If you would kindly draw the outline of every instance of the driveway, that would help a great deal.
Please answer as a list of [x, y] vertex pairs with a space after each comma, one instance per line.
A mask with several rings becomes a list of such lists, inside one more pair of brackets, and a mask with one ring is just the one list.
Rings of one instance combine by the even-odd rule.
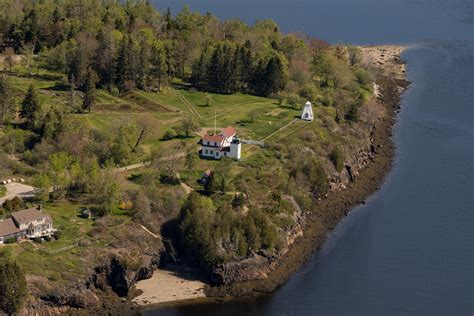
[[31, 186], [20, 183], [10, 183], [5, 185], [7, 191], [5, 196], [0, 198], [0, 203], [1, 205], [4, 201], [8, 199], [12, 199], [17, 196], [23, 199], [26, 198], [35, 196], [34, 195], [34, 188]]

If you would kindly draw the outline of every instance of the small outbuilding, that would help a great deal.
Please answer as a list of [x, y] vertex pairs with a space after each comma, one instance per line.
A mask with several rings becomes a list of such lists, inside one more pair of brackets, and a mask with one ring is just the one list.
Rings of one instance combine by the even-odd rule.
[[312, 121], [314, 120], [313, 109], [312, 111], [312, 106], [311, 102], [307, 101], [309, 102], [306, 103], [301, 116], [301, 119], [307, 121]]

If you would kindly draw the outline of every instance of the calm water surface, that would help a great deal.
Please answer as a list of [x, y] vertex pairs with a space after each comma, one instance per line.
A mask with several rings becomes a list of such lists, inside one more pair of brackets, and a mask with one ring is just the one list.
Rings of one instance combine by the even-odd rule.
[[411, 45], [403, 57], [408, 62], [409, 78], [413, 83], [403, 99], [403, 108], [394, 132], [397, 149], [394, 166], [381, 189], [364, 206], [359, 207], [340, 223], [323, 247], [302, 270], [293, 276], [287, 284], [265, 299], [164, 309], [148, 312], [149, 315], [423, 315], [474, 315], [474, 128], [474, 1], [470, 0], [273, 0], [178, 0], [154, 1], [158, 8], [170, 7], [175, 12], [188, 2], [193, 10], [212, 12], [222, 18], [240, 18], [250, 23], [263, 18], [271, 18], [277, 21], [285, 32], [301, 31], [335, 43], [341, 42], [359, 44], [406, 43]]

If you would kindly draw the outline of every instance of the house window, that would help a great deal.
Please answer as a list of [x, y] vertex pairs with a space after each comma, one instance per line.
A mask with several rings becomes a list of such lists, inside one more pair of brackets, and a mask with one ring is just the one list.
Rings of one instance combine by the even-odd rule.
[[207, 148], [205, 151], [206, 155], [208, 152]]

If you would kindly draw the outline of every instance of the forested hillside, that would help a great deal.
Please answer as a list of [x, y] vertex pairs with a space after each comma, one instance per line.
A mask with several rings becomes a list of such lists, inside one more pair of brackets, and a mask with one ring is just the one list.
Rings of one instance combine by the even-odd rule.
[[[173, 239], [181, 258], [203, 269], [211, 269], [222, 263], [242, 260], [256, 253], [274, 256], [287, 244], [287, 234], [298, 222], [295, 205], [310, 213], [336, 182], [348, 176], [347, 166], [370, 148], [373, 126], [385, 113], [374, 97], [372, 89], [373, 74], [355, 47], [331, 46], [323, 41], [298, 34], [282, 34], [274, 21], [266, 20], [247, 25], [238, 20], [219, 21], [214, 15], [195, 13], [186, 8], [173, 17], [169, 10], [159, 11], [145, 1], [42, 0], [0, 0], [0, 177], [22, 177], [35, 187], [35, 202], [41, 202], [64, 233], [62, 239], [38, 246], [43, 251], [37, 252], [27, 247], [13, 246], [27, 275], [46, 275], [51, 282], [63, 285], [62, 280], [85, 278], [99, 259], [110, 253], [137, 257], [145, 237], [152, 238], [139, 225]], [[242, 161], [207, 161], [198, 158], [198, 136], [212, 130], [216, 120], [219, 127], [233, 125], [241, 137], [265, 142], [265, 147], [244, 145]], [[51, 264], [46, 253], [79, 241], [86, 245], [64, 255]], [[313, 102], [314, 122], [298, 121], [302, 105], [308, 100]], [[76, 218], [81, 207], [93, 209], [95, 223]], [[207, 169], [212, 171], [212, 181], [203, 186], [196, 182]], [[0, 210], [5, 217], [13, 210], [5, 206]], [[142, 238], [129, 236], [139, 230]]]

